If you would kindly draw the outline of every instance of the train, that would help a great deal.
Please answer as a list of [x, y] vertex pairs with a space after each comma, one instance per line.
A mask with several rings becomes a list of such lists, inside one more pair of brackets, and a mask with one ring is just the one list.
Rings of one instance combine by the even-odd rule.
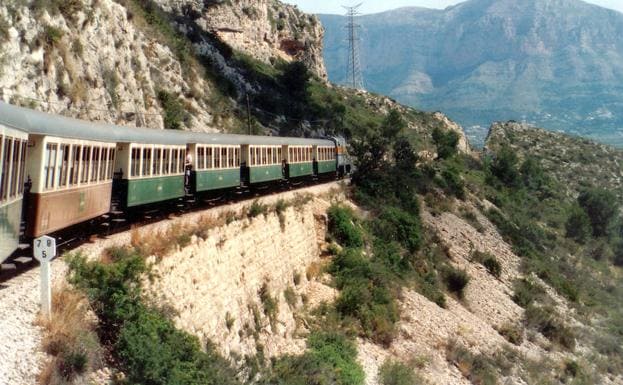
[[322, 177], [345, 177], [351, 172], [352, 166], [345, 139], [341, 137], [307, 138], [204, 133], [120, 126], [59, 116], [0, 102], [0, 264], [16, 252], [21, 242], [58, 232], [115, 212], [136, 211], [185, 198], [230, 190]]

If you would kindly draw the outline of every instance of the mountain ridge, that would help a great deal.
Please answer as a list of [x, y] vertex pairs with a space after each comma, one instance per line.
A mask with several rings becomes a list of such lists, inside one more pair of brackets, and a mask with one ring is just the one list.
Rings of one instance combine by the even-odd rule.
[[[517, 2], [513, 0], [472, 0], [441, 10], [392, 11], [358, 17], [361, 26], [363, 77], [369, 90], [389, 95], [403, 103], [427, 110], [442, 110], [467, 128], [478, 144], [483, 142], [486, 127], [493, 121], [515, 119], [556, 130], [597, 138], [616, 132], [623, 132], [623, 117], [616, 113], [623, 104], [620, 92], [623, 88], [623, 46], [618, 38], [623, 32], [623, 13], [575, 0]], [[344, 82], [347, 66], [344, 43], [339, 30], [344, 20], [338, 16], [319, 15], [325, 27], [325, 60], [331, 81]], [[613, 144], [623, 144], [622, 138]]]

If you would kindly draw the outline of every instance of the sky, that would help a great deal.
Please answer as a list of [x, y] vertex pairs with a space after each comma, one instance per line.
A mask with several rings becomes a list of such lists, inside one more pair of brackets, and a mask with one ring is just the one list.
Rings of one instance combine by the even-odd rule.
[[[355, 5], [362, 2], [361, 12], [365, 14], [370, 13], [374, 13], [406, 6], [417, 6], [442, 9], [450, 5], [456, 4], [465, 0], [281, 0], [287, 3], [298, 5], [300, 9], [308, 13], [319, 13], [344, 14], [344, 9], [340, 6], [345, 5]], [[623, 12], [623, 0], [584, 0], [591, 3]]]

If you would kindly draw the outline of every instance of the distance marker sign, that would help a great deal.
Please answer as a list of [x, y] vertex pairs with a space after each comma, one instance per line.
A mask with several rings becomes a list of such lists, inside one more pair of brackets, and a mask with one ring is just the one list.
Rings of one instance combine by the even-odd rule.
[[52, 260], [56, 255], [56, 243], [54, 238], [47, 236], [43, 236], [34, 240], [33, 245], [33, 252], [35, 259], [41, 263]]
[[41, 309], [43, 314], [49, 319], [51, 316], [51, 283], [50, 262], [56, 255], [56, 243], [54, 238], [47, 236], [42, 236], [42, 237], [35, 239], [33, 243], [33, 255], [40, 263], [40, 274], [41, 280], [40, 284], [41, 294]]

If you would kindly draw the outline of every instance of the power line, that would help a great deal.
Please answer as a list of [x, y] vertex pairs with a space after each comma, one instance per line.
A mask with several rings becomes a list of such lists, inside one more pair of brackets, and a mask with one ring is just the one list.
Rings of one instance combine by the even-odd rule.
[[347, 28], [348, 32], [347, 40], [349, 44], [348, 61], [348, 81], [353, 89], [364, 90], [363, 78], [362, 76], [360, 58], [360, 52], [358, 32], [361, 28], [361, 25], [355, 22], [355, 17], [360, 15], [359, 9], [363, 3], [353, 6], [343, 6], [347, 11], [346, 15], [348, 18], [348, 22], [345, 27]]

